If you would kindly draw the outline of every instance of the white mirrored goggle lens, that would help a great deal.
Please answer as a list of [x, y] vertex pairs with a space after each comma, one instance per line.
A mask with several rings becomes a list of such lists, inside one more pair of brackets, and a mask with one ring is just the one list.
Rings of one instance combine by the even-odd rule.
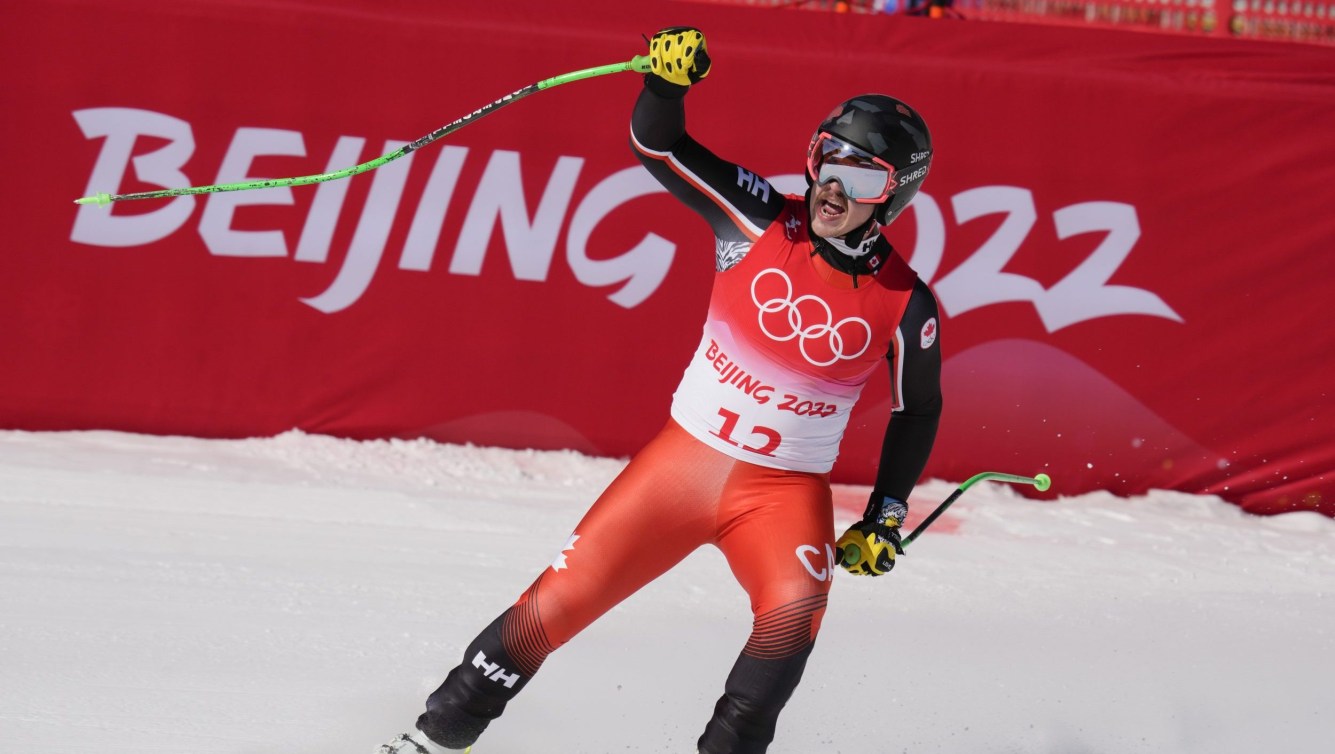
[[820, 166], [817, 181], [821, 186], [832, 180], [838, 181], [845, 195], [853, 199], [872, 199], [880, 197], [886, 192], [889, 176], [888, 172], [878, 165], [855, 165], [826, 162]]

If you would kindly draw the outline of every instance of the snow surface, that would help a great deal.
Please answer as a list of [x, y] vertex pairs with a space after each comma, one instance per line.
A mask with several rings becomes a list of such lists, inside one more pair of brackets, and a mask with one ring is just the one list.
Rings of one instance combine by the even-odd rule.
[[[100, 432], [57, 433], [0, 432], [0, 752], [363, 754], [410, 726], [422, 704], [479, 629], [507, 607], [556, 554], [585, 509], [623, 463], [567, 452], [514, 451], [416, 441], [354, 442], [293, 432], [272, 438], [224, 442]], [[884, 579], [838, 578], [807, 676], [783, 716], [773, 754], [896, 752], [1335, 752], [1335, 521], [1305, 513], [1258, 519], [1218, 499], [1163, 492], [1129, 500], [1098, 493], [1047, 503], [1026, 500], [1004, 485], [972, 487]], [[747, 603], [716, 550], [706, 548], [610, 613], [554, 656], [475, 749], [476, 754], [659, 752], [689, 754], [751, 625]], [[915, 512], [925, 514], [956, 485], [930, 481], [914, 493]], [[866, 490], [840, 487], [840, 526], [851, 520]]]

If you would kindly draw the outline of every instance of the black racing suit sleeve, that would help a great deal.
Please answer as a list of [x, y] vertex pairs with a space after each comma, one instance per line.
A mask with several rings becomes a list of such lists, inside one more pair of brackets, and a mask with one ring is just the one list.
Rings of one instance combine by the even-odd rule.
[[686, 131], [684, 96], [689, 87], [678, 87], [647, 74], [645, 85], [636, 102], [631, 119], [631, 145], [642, 164], [669, 192], [705, 219], [720, 242], [748, 242], [754, 240], [754, 230], [763, 231], [782, 212], [785, 201], [783, 195], [757, 174], [718, 157], [694, 140]]
[[926, 284], [919, 279], [900, 323], [901, 341], [904, 345], [902, 376], [902, 408], [892, 414], [885, 433], [872, 500], [879, 506], [880, 499], [887, 495], [906, 502], [925, 468], [934, 444], [942, 411], [941, 374], [941, 341], [938, 333], [927, 349], [922, 347], [924, 327], [931, 321], [933, 328], [939, 328], [938, 306], [935, 297]]

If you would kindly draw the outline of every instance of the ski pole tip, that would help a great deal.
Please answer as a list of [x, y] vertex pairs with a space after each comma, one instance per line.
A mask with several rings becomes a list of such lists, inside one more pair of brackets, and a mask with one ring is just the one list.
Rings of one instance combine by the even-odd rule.
[[1034, 486], [1039, 492], [1047, 491], [1051, 486], [1051, 478], [1046, 474], [1040, 473], [1035, 476]]
[[91, 196], [84, 197], [74, 200], [74, 203], [81, 205], [94, 204], [101, 206], [111, 203], [111, 195], [108, 193], [99, 193]]

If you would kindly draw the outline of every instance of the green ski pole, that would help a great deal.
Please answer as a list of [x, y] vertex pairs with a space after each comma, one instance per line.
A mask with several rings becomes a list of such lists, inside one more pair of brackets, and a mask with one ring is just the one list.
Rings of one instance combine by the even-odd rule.
[[338, 171], [298, 177], [122, 194], [99, 193], [74, 200], [76, 204], [106, 205], [112, 202], [143, 199], [166, 198], [190, 195], [316, 184], [349, 177], [375, 169], [400, 158], [466, 126], [495, 111], [537, 92], [575, 81], [626, 71], [649, 72], [649, 56], [636, 56], [630, 61], [584, 69], [545, 79], [515, 91], [464, 116], [392, 152], [364, 163]]
[[[906, 547], [925, 531], [931, 524], [971, 486], [983, 480], [994, 480], [1032, 485], [1039, 491], [1047, 491], [1051, 485], [1051, 478], [1046, 474], [1040, 473], [1033, 477], [1028, 477], [998, 472], [984, 472], [972, 476], [962, 484], [948, 497], [911, 533], [902, 539], [901, 547]], [[847, 545], [843, 553], [843, 561], [847, 564], [856, 563], [861, 557], [861, 550], [855, 545]]]

